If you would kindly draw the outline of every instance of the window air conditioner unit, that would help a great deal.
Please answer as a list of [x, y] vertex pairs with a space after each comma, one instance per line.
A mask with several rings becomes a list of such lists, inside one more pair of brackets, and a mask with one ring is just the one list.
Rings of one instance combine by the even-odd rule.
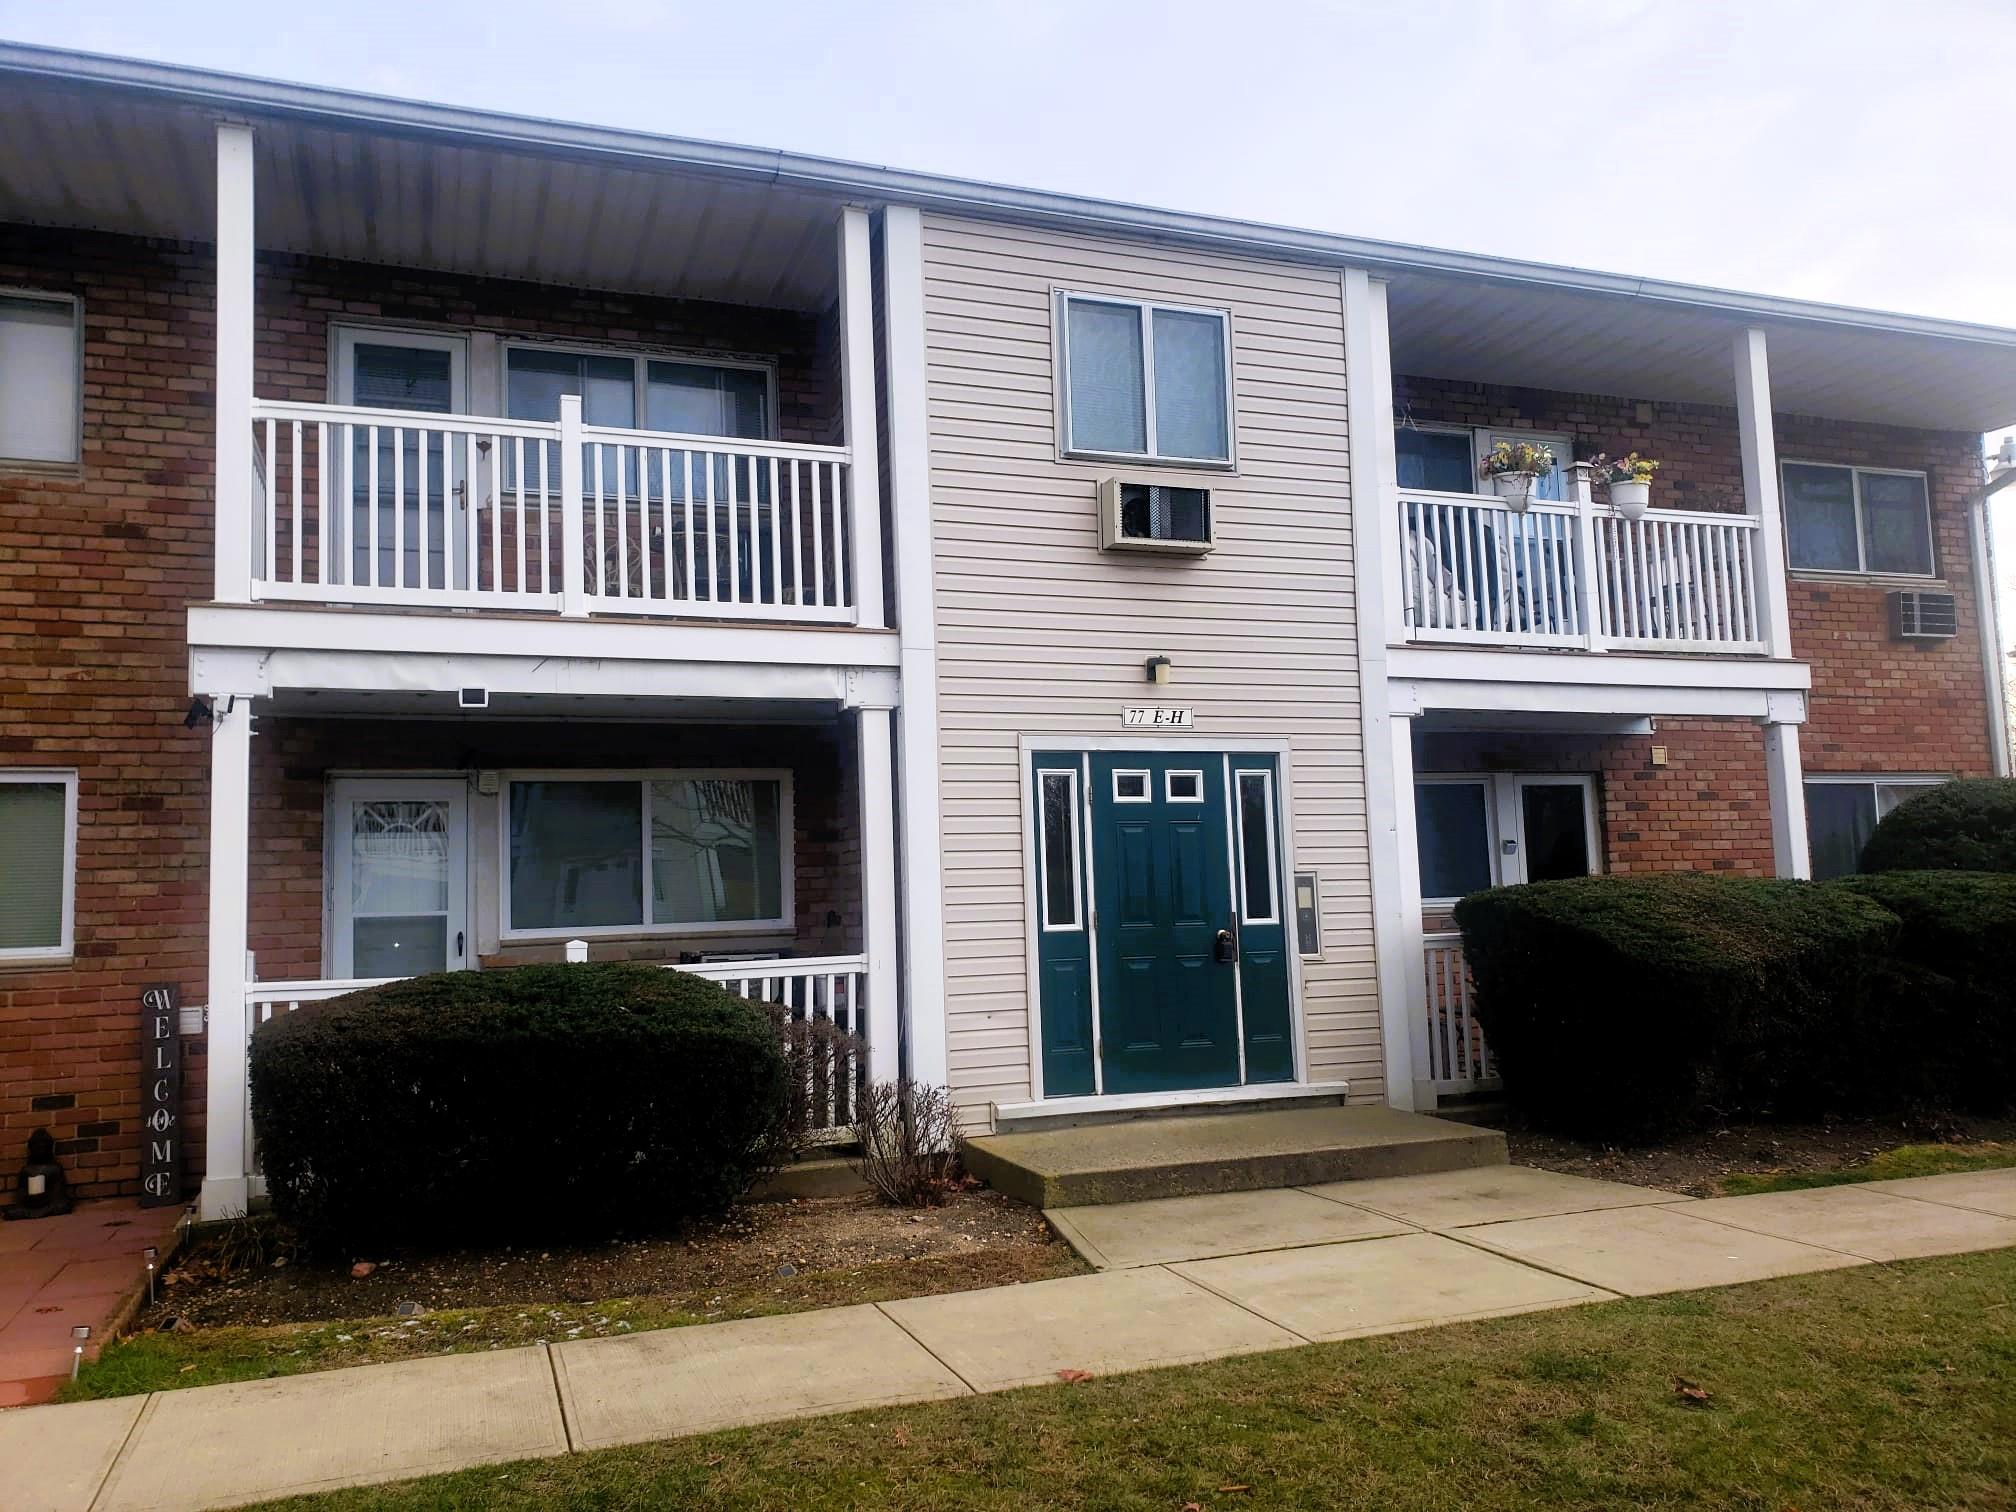
[[1211, 491], [1201, 488], [1167, 486], [1107, 479], [1099, 485], [1102, 549], [1146, 551], [1197, 555], [1212, 550]]
[[1902, 590], [1890, 593], [1893, 637], [1900, 640], [1925, 640], [1954, 638], [1957, 634], [1956, 598], [1950, 593]]

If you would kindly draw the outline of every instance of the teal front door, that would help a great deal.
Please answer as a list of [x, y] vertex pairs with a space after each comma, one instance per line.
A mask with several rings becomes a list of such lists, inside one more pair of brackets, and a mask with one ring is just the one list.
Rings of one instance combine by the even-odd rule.
[[1042, 1027], [1041, 1057], [1045, 1096], [1182, 1091], [1294, 1078], [1275, 757], [1219, 752], [1043, 752], [1032, 761], [1037, 961]]

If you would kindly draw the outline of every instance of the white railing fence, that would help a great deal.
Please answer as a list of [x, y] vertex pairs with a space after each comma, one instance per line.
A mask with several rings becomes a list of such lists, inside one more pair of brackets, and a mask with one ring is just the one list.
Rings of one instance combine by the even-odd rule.
[[[668, 967], [710, 979], [745, 999], [777, 1006], [783, 1040], [800, 1079], [794, 1093], [815, 1140], [843, 1139], [851, 1128], [868, 1071], [867, 1053], [866, 956], [854, 955], [703, 964], [663, 963]], [[246, 1046], [259, 1025], [301, 1006], [398, 979], [249, 981], [245, 990]], [[254, 1175], [254, 1195], [264, 1194], [263, 1178], [257, 1176], [256, 1147], [248, 1103], [246, 1115], [246, 1145]]]
[[253, 594], [260, 599], [413, 607], [852, 622], [851, 466], [848, 449], [662, 434], [555, 423], [259, 400], [254, 405]]
[[1597, 505], [1578, 468], [1570, 502], [1535, 502], [1521, 514], [1495, 496], [1405, 491], [1398, 496], [1400, 632], [1409, 640], [1608, 650], [1759, 654], [1767, 650], [1757, 561], [1757, 520], [1750, 515], [1654, 509], [1636, 522]]
[[1438, 932], [1424, 935], [1424, 961], [1429, 1057], [1429, 1077], [1438, 1093], [1453, 1094], [1496, 1088], [1500, 1082], [1473, 1009], [1472, 981], [1463, 954], [1460, 932]]
[[588, 587], [594, 607], [612, 612], [691, 614], [844, 621], [852, 619], [847, 566], [848, 471], [843, 452], [808, 456], [805, 449], [748, 442], [704, 444], [689, 438], [587, 428], [584, 469], [588, 503]]
[[793, 1092], [816, 1140], [844, 1138], [852, 1127], [868, 1072], [867, 1045], [869, 1029], [865, 997], [867, 966], [865, 955], [676, 966], [681, 970], [715, 981], [736, 995], [778, 1007], [787, 1048], [799, 1081]]

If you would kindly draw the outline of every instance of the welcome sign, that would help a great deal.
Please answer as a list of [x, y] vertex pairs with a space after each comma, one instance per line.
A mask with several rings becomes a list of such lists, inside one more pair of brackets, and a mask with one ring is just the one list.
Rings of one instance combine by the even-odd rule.
[[141, 1207], [178, 1203], [181, 1197], [182, 1134], [180, 1117], [181, 1045], [179, 1034], [179, 986], [171, 982], [147, 987], [141, 992], [142, 1056], [142, 1116]]

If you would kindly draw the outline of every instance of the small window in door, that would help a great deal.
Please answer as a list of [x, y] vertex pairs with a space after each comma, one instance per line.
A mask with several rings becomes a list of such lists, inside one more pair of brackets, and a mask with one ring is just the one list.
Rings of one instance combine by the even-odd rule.
[[1495, 882], [1491, 840], [1488, 781], [1421, 781], [1415, 787], [1417, 845], [1422, 897], [1430, 901], [1449, 901], [1492, 886]]
[[1149, 772], [1145, 770], [1123, 770], [1115, 770], [1113, 777], [1113, 798], [1115, 803], [1147, 803], [1152, 801]]
[[1272, 773], [1261, 771], [1243, 771], [1236, 773], [1238, 848], [1243, 923], [1254, 924], [1279, 923]]
[[1203, 785], [1203, 773], [1199, 771], [1172, 771], [1165, 773], [1165, 796], [1167, 801], [1173, 803], [1200, 803], [1204, 802]]
[[1046, 931], [1074, 931], [1082, 928], [1077, 787], [1077, 772], [1068, 769], [1039, 771], [1038, 776], [1040, 803], [1037, 862], [1043, 901], [1042, 928]]

